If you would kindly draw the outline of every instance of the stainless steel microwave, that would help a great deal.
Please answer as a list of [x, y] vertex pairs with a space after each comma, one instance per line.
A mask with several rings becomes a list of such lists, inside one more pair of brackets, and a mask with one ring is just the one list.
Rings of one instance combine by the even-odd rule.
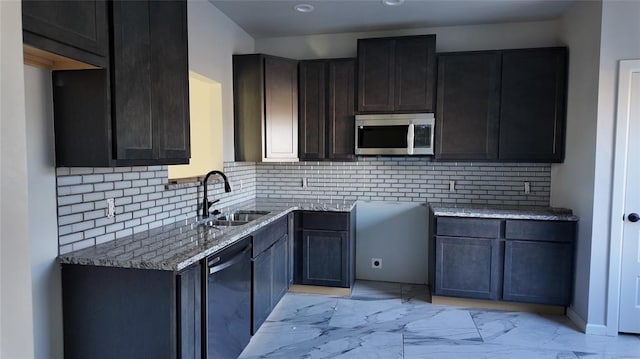
[[434, 137], [434, 127], [435, 119], [433, 113], [420, 113], [416, 114], [395, 114], [355, 115], [355, 155], [434, 155], [433, 141]]

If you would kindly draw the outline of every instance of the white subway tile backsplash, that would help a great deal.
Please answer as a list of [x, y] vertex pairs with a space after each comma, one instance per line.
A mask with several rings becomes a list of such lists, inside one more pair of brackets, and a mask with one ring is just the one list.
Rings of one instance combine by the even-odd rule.
[[[550, 181], [550, 164], [540, 164], [433, 162], [420, 157], [404, 158], [364, 157], [355, 162], [244, 163], [225, 162], [225, 170], [233, 191], [225, 194], [221, 181], [212, 180], [209, 184], [210, 199], [221, 199], [213, 207], [223, 210], [239, 202], [257, 197], [281, 198], [294, 201], [317, 200], [325, 201], [380, 200], [393, 201], [492, 204], [549, 205]], [[170, 185], [167, 190], [167, 166], [74, 169], [58, 168], [57, 172], [60, 254], [85, 246], [102, 243], [153, 228], [194, 217], [197, 211], [197, 203], [202, 191], [201, 184]], [[116, 206], [116, 218], [106, 218], [106, 198], [115, 198]], [[449, 192], [449, 180], [456, 180], [456, 192]], [[522, 189], [525, 181], [530, 183], [531, 192], [526, 194]], [[307, 187], [302, 187], [302, 178], [307, 180]]]
[[123, 174], [123, 180], [138, 180], [140, 177], [140, 173], [138, 172], [129, 172]]

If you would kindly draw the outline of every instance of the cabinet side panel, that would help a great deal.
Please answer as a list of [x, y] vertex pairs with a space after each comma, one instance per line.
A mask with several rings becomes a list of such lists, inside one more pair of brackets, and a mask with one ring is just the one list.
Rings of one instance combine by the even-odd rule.
[[176, 345], [175, 312], [176, 308], [174, 274], [168, 271], [161, 271], [73, 265], [64, 265], [62, 269], [64, 348], [66, 358], [92, 358], [97, 359], [122, 358], [176, 358]]
[[263, 158], [262, 145], [264, 114], [264, 86], [263, 57], [259, 55], [233, 55], [233, 64], [234, 120], [235, 152], [235, 161], [259, 162]]
[[103, 69], [90, 70], [58, 71], [52, 72], [54, 110], [56, 166], [108, 166], [112, 157], [111, 150], [111, 140], [110, 113], [107, 70]]
[[107, 66], [108, 40], [107, 3], [103, 0], [87, 1], [83, 0], [51, 1], [42, 1], [24, 0], [22, 4], [22, 12], [24, 36], [24, 43], [51, 52], [98, 66]]

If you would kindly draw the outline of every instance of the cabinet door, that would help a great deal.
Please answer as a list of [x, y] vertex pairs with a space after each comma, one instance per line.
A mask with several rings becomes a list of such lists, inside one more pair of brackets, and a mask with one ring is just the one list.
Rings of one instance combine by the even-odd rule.
[[157, 159], [182, 159], [181, 163], [187, 163], [190, 156], [190, 148], [189, 115], [187, 25], [186, 1], [150, 1], [149, 5], [151, 73], [152, 82], [150, 84], [152, 94], [151, 101], [151, 116], [155, 125], [154, 140], [154, 146], [158, 146], [157, 153]]
[[200, 264], [181, 272], [176, 276], [177, 286], [177, 303], [178, 307], [177, 314], [178, 315], [177, 322], [178, 348], [179, 358], [187, 359], [188, 358], [201, 358], [202, 352], [202, 321], [202, 304], [201, 300], [202, 276]]
[[561, 162], [564, 156], [565, 99], [566, 89], [566, 48], [544, 48], [540, 49], [512, 50], [504, 51], [502, 61], [502, 77], [499, 158], [503, 160], [515, 160]]
[[24, 43], [35, 47], [64, 56], [99, 66], [107, 66], [108, 44], [107, 6], [106, 1], [100, 0], [89, 1], [85, 0], [45, 1], [22, 0], [22, 21], [24, 32]]
[[500, 299], [502, 284], [502, 270], [503, 246], [497, 239], [490, 239], [436, 236], [436, 251], [435, 294], [442, 295], [484, 299]]
[[286, 293], [288, 289], [288, 261], [287, 259], [289, 254], [288, 249], [288, 235], [285, 234], [282, 238], [275, 243], [271, 249], [273, 258], [273, 282], [271, 308], [272, 309], [277, 305], [280, 300]]
[[253, 313], [252, 334], [255, 334], [261, 325], [266, 319], [271, 312], [272, 290], [273, 257], [268, 249], [267, 251], [253, 259], [253, 289], [252, 293], [253, 299]]
[[299, 158], [302, 160], [321, 160], [325, 158], [325, 125], [326, 95], [327, 91], [326, 80], [326, 68], [327, 66], [325, 61], [301, 61], [299, 67]]
[[380, 38], [378, 39], [368, 39], [358, 40], [358, 112], [388, 112], [394, 110], [394, 70], [395, 66], [394, 59], [394, 45], [395, 43], [393, 39]]
[[150, 22], [149, 15], [149, 2], [143, 1], [113, 1], [113, 54], [112, 83], [113, 105], [112, 112], [114, 127], [115, 159], [121, 160], [152, 159], [158, 157], [154, 150], [154, 128], [151, 110], [152, 93], [151, 62], [151, 39], [149, 31]]
[[303, 274], [302, 283], [310, 285], [318, 285], [340, 287], [348, 287], [348, 261], [349, 257], [348, 252], [348, 232], [340, 231], [302, 230], [303, 240]]
[[272, 160], [277, 161], [298, 159], [298, 112], [297, 105], [298, 101], [297, 88], [297, 61], [272, 57], [265, 57], [265, 77], [264, 81], [265, 91], [265, 147], [264, 160]]
[[437, 159], [450, 160], [484, 160], [497, 159], [498, 155], [499, 118], [500, 100], [500, 53], [492, 51], [484, 52], [456, 53], [439, 55], [438, 70], [437, 110], [436, 133], [437, 137], [435, 154]]
[[394, 111], [414, 111], [433, 112], [435, 77], [435, 35], [430, 35], [426, 36], [421, 36], [398, 38], [395, 41], [395, 90], [394, 88], [395, 102]]
[[355, 160], [354, 147], [355, 149], [355, 121], [354, 114], [355, 106], [354, 102], [355, 94], [355, 60], [351, 59], [333, 60], [329, 62], [329, 79], [327, 129], [328, 129], [328, 158], [335, 160]]
[[572, 287], [573, 247], [571, 243], [525, 241], [507, 240], [505, 246], [504, 281], [503, 300], [558, 305], [570, 305]]

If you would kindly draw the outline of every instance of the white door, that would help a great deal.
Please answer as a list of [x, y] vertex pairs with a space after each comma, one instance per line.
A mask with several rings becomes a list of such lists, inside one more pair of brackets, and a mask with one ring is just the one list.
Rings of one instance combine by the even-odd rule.
[[626, 172], [624, 196], [624, 218], [622, 244], [622, 256], [620, 286], [619, 332], [640, 333], [640, 71], [631, 71], [628, 80], [628, 90], [625, 94], [620, 92], [618, 96], [628, 96], [626, 111], [620, 111], [619, 113], [627, 112], [628, 130], [626, 156]]

